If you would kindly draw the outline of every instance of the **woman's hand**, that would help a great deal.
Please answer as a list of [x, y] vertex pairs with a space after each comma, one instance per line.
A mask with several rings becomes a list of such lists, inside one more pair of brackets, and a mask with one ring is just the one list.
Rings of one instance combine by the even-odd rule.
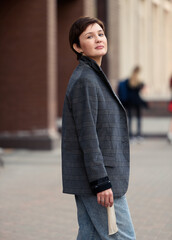
[[112, 189], [107, 189], [107, 190], [97, 193], [97, 200], [98, 204], [102, 205], [102, 206], [106, 207], [110, 206], [110, 208], [113, 204], [113, 194]]

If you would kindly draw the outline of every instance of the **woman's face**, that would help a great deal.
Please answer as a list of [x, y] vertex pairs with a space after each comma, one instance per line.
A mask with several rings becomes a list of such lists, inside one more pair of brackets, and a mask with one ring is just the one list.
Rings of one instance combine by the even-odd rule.
[[[79, 37], [80, 43], [80, 47], [77, 47], [77, 52], [82, 52], [82, 54], [91, 58], [95, 60], [99, 65], [101, 64], [102, 56], [104, 56], [107, 52], [107, 39], [101, 26], [96, 23], [95, 24], [89, 25], [86, 29]], [[75, 49], [76, 51], [76, 48]]]

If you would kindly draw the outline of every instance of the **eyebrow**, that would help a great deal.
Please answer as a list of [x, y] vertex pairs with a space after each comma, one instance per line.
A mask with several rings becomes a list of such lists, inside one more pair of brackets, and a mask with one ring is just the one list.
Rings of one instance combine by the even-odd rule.
[[[87, 34], [91, 34], [95, 32], [89, 32], [84, 35], [86, 36]], [[103, 32], [103, 29], [99, 30], [96, 32]]]

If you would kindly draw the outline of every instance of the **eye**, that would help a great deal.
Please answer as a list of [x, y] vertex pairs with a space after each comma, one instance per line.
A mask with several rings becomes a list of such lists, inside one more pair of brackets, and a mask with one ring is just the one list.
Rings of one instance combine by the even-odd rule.
[[99, 33], [99, 36], [102, 36], [100, 37], [104, 36], [104, 33]]
[[93, 37], [91, 35], [87, 37], [87, 39], [91, 39]]

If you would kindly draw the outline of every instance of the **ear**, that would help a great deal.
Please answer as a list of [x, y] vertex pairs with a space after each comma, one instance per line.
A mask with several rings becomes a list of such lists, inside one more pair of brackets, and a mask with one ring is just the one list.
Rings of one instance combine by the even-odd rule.
[[73, 49], [77, 52], [81, 54], [83, 53], [81, 46], [80, 48], [75, 42], [73, 45]]

